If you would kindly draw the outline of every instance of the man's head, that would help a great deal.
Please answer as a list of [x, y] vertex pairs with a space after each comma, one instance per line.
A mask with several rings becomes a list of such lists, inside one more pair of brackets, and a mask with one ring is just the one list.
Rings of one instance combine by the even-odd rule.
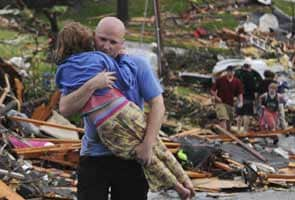
[[247, 71], [251, 71], [251, 65], [247, 63], [245, 63], [242, 67], [243, 70]]
[[122, 49], [123, 48], [124, 38], [126, 30], [124, 25], [122, 21], [119, 19], [115, 17], [105, 17], [98, 23], [95, 32], [95, 43], [96, 49], [102, 51], [107, 54], [113, 57], [117, 57], [119, 53]]
[[269, 70], [265, 70], [263, 74], [264, 74], [265, 79], [274, 80], [275, 76], [275, 72], [274, 74], [273, 72]]
[[227, 76], [226, 74], [227, 78], [228, 80], [229, 78], [229, 80], [233, 78], [234, 76], [234, 67], [233, 66], [229, 66], [226, 68]]

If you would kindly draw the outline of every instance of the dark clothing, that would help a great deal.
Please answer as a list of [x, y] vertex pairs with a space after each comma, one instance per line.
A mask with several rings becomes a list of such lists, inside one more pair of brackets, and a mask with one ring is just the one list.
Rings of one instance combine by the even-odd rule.
[[228, 80], [226, 76], [222, 76], [222, 77], [217, 79], [215, 83], [213, 85], [211, 89], [214, 91], [218, 90], [217, 91], [217, 96], [221, 98], [222, 102], [231, 106], [233, 106], [233, 103], [234, 97], [239, 95], [243, 93], [243, 88], [242, 84], [240, 80], [234, 77], [232, 81], [231, 82], [229, 81]]
[[268, 92], [268, 87], [271, 82], [273, 82], [273, 80], [271, 79], [266, 79], [262, 80], [262, 81], [259, 87], [259, 92], [258, 90], [259, 94], [260, 95]]
[[257, 90], [257, 84], [256, 86], [257, 81], [255, 79], [255, 73], [254, 75], [253, 71], [247, 71], [242, 69], [237, 75], [237, 78], [242, 82], [244, 90], [242, 91], [244, 91], [243, 95], [244, 99], [249, 100], [254, 100], [255, 98], [255, 94]]
[[[91, 157], [85, 156], [81, 156], [78, 171], [78, 191], [79, 189], [78, 198], [80, 200], [108, 200], [108, 194], [109, 186], [111, 186], [111, 194], [112, 200], [147, 200], [148, 184], [142, 170], [141, 166], [136, 161], [132, 160], [124, 160], [115, 156], [111, 155], [105, 155], [107, 156]], [[130, 188], [132, 188], [132, 194], [130, 194]]]
[[253, 70], [249, 71], [242, 69], [237, 74], [237, 78], [239, 78], [243, 85], [244, 92], [243, 95], [243, 104], [242, 108], [237, 108], [237, 113], [238, 115], [242, 115], [253, 116], [254, 114], [254, 110], [253, 103], [255, 99], [255, 94], [257, 91], [257, 81], [255, 78], [255, 74]]
[[238, 115], [242, 115], [243, 117], [243, 115], [252, 116], [254, 115], [254, 105], [253, 101], [244, 100], [243, 105], [241, 108], [237, 108], [236, 110], [236, 114]]
[[272, 112], [276, 112], [279, 111], [279, 100], [277, 95], [273, 98], [271, 98], [267, 93], [267, 95], [262, 97], [262, 105], [264, 105], [268, 110]]

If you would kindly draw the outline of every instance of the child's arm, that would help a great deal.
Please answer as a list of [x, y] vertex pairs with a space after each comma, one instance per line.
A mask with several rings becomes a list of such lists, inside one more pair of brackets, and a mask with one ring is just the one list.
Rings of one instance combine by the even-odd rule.
[[115, 82], [114, 72], [106, 72], [104, 71], [99, 73], [91, 79], [86, 82], [86, 83], [76, 90], [68, 94], [61, 96], [59, 104], [59, 110], [61, 114], [65, 116], [69, 116], [76, 113], [80, 111], [92, 95], [93, 94], [95, 90], [108, 87], [112, 87], [114, 80]]
[[263, 104], [264, 100], [265, 96], [266, 98], [266, 94], [262, 94], [260, 97], [259, 95], [258, 104], [260, 107], [264, 108], [264, 102]]

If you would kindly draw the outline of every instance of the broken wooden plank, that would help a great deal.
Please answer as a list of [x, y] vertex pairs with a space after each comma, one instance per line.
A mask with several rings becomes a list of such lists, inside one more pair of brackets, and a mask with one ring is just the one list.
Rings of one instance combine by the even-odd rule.
[[182, 145], [180, 143], [170, 142], [164, 142], [165, 146], [168, 148], [178, 148]]
[[239, 189], [245, 188], [245, 189], [249, 187], [247, 184], [245, 184], [244, 180], [222, 180], [216, 177], [211, 177], [213, 178], [206, 178], [194, 179], [192, 180], [194, 187], [195, 188], [199, 188], [211, 190], [216, 191], [220, 191], [223, 189], [228, 189], [241, 188]]
[[201, 135], [203, 132], [202, 133], [202, 129], [199, 128], [195, 128], [193, 129], [179, 133], [176, 134], [172, 136], [169, 137], [174, 138], [181, 137], [190, 136], [194, 136], [198, 137], [200, 133]]
[[[53, 137], [61, 139], [79, 139], [79, 135], [77, 131], [63, 129], [63, 130], [53, 127], [45, 126], [41, 125], [40, 128], [40, 130]], [[48, 123], [52, 123], [57, 124], [64, 126], [74, 127], [76, 126], [72, 125], [70, 121], [54, 110], [53, 109], [52, 114], [48, 120], [47, 121]]]
[[14, 78], [14, 80], [16, 91], [16, 97], [18, 100], [21, 106], [23, 103], [23, 98], [24, 86], [21, 81], [17, 78]]
[[261, 154], [252, 148], [247, 145], [238, 138], [232, 134], [228, 131], [218, 125], [215, 125], [214, 127], [231, 138], [244, 148], [244, 149], [248, 151], [256, 157], [261, 160], [265, 162], [267, 161]]
[[40, 159], [49, 161], [60, 164], [66, 166], [75, 168], [77, 167], [77, 163], [74, 163], [69, 161], [61, 160], [51, 156], [42, 156], [38, 158], [40, 158]]
[[10, 189], [1, 179], [0, 182], [0, 197], [8, 200], [26, 200], [23, 198], [15, 192]]
[[[295, 132], [295, 128], [293, 127], [289, 127], [289, 128], [281, 130], [267, 131], [252, 132], [241, 134], [236, 134], [235, 136], [238, 138], [244, 138], [246, 137], [250, 138], [261, 137], [263, 138], [268, 137], [276, 137], [277, 135], [284, 134], [294, 134]], [[222, 135], [208, 135], [208, 138], [211, 139], [221, 139], [223, 140], [231, 138], [229, 136], [225, 134], [220, 134]]]
[[9, 116], [8, 118], [11, 120], [15, 121], [19, 121], [23, 122], [32, 123], [39, 126], [41, 125], [46, 126], [53, 127], [55, 128], [68, 130], [75, 131], [82, 133], [84, 133], [84, 129], [80, 128], [74, 127], [69, 126], [61, 125], [54, 123], [38, 120], [33, 119], [29, 118], [25, 118], [16, 116]]
[[222, 36], [227, 38], [228, 39], [232, 39], [240, 42], [244, 42], [247, 41], [248, 38], [245, 35], [236, 33], [236, 32], [226, 28], [223, 28], [222, 31]]
[[57, 105], [59, 101], [60, 95], [61, 95], [60, 91], [56, 90], [53, 94], [50, 99], [50, 101], [47, 106], [43, 104], [36, 108], [33, 113], [32, 115], [32, 119], [41, 120], [43, 121], [48, 120], [48, 119], [52, 113], [52, 111]]
[[240, 169], [243, 169], [245, 166], [242, 164], [234, 160], [227, 158], [226, 157], [226, 161], [231, 164]]
[[55, 169], [57, 168], [45, 168], [38, 166], [33, 165], [33, 167], [32, 165], [33, 169], [39, 172], [45, 173], [52, 174], [62, 177], [67, 178], [72, 178], [73, 176], [72, 174], [68, 173], [64, 172], [66, 171]]
[[214, 161], [214, 166], [217, 168], [224, 170], [228, 172], [232, 172], [233, 170], [230, 166], [224, 163], [218, 161]]
[[266, 174], [266, 177], [269, 179], [295, 179], [295, 174]]
[[6, 72], [4, 75], [4, 78], [6, 86], [3, 90], [3, 92], [1, 96], [0, 97], [0, 105], [2, 105], [7, 96], [11, 89], [9, 80], [8, 75]]
[[282, 182], [291, 183], [295, 183], [295, 177], [294, 179], [290, 179], [276, 178], [268, 178], [267, 180], [270, 182]]
[[40, 141], [51, 142], [55, 144], [71, 143], [81, 143], [81, 140], [64, 139], [46, 138], [24, 138], [25, 140], [28, 139], [36, 141]]
[[192, 179], [199, 178], [207, 178], [212, 176], [212, 174], [207, 172], [198, 172], [187, 170], [185, 170], [186, 174]]
[[44, 155], [48, 155], [49, 153], [58, 152], [65, 152], [73, 150], [77, 150], [80, 149], [81, 145], [82, 144], [58, 144], [58, 145], [46, 147], [30, 147], [18, 149], [11, 149], [19, 155], [23, 155], [26, 158], [37, 158], [40, 156]]

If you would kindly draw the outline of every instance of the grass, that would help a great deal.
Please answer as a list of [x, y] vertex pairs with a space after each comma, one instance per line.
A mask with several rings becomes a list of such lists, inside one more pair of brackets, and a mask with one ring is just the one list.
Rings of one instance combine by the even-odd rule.
[[[7, 59], [16, 56], [28, 56], [32, 55], [33, 51], [35, 51], [35, 43], [34, 36], [30, 34], [19, 34], [18, 32], [10, 30], [4, 29], [2, 29], [0, 33], [0, 41], [2, 41], [0, 44], [0, 54], [2, 58]], [[44, 44], [46, 40], [45, 37], [38, 37], [38, 41], [40, 45]]]
[[[95, 27], [100, 18], [107, 15], [115, 16], [117, 7], [116, 4], [117, 0], [103, 0], [96, 2], [95, 2], [91, 0], [87, 0], [83, 1], [80, 1], [80, 7], [79, 12], [77, 8], [71, 8], [63, 15], [61, 17], [62, 20], [66, 20], [69, 19], [78, 21], [85, 25], [87, 25], [91, 27]], [[128, 4], [129, 8], [129, 16], [130, 18], [135, 17], [141, 17], [145, 14], [144, 13], [145, 0], [141, 0], [131, 1], [129, 0]], [[147, 16], [152, 16], [153, 14], [153, 8], [152, 1], [149, 1], [149, 4], [147, 12]]]
[[[117, 10], [116, 4], [117, 0], [102, 0], [95, 2], [92, 0], [85, 0], [81, 1], [79, 11], [78, 10], [78, 6], [69, 8], [66, 13], [59, 17], [62, 21], [70, 19], [78, 21], [82, 23], [91, 27], [95, 27], [97, 23], [102, 16], [108, 15], [112, 15], [112, 16], [116, 15], [116, 8]], [[159, 0], [161, 12], [166, 11], [164, 12], [179, 13], [187, 9], [189, 5], [187, 0]], [[143, 17], [144, 15], [146, 0], [138, 0], [134, 1], [128, 0], [129, 12], [129, 18], [136, 17]], [[148, 3], [147, 13], [147, 17], [152, 16], [154, 12], [153, 9], [153, 1], [149, 0]]]
[[295, 8], [295, 3], [288, 2], [285, 0], [273, 0], [274, 5], [276, 6], [288, 15], [290, 16], [294, 16], [292, 15], [294, 14], [292, 10], [294, 6], [294, 10]]
[[178, 13], [178, 14], [188, 9], [189, 7], [189, 1], [187, 0], [160, 0], [160, 8], [163, 12], [163, 10], [167, 11], [165, 12]]
[[191, 91], [191, 89], [187, 87], [178, 86], [176, 87], [175, 88], [175, 93], [177, 96], [181, 96], [184, 97], [188, 96], [193, 93], [194, 93], [192, 89]]
[[217, 20], [203, 23], [201, 26], [210, 31], [214, 31], [219, 30], [223, 28], [227, 28], [232, 29], [236, 28], [238, 24], [238, 22], [235, 18], [234, 16], [233, 16], [229, 13], [221, 13], [223, 14], [219, 14], [215, 17], [217, 17]]

